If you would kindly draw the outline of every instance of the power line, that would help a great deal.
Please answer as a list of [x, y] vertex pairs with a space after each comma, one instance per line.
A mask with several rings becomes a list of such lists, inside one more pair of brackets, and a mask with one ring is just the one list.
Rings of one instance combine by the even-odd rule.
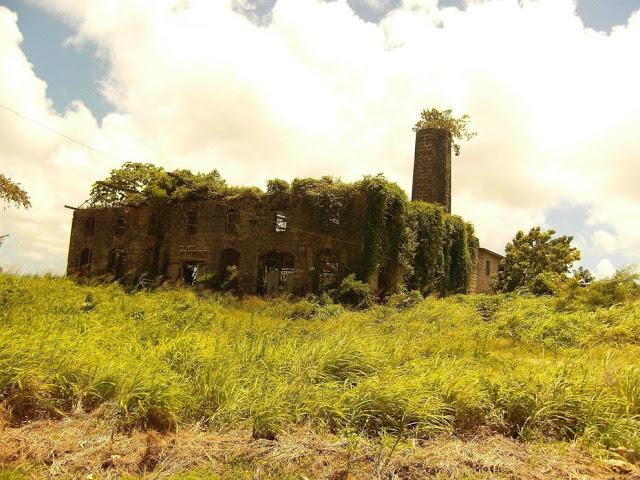
[[[0, 103], [0, 107], [17, 116], [66, 139], [84, 147], [93, 152], [121, 163], [125, 162], [109, 154], [99, 150], [83, 142], [65, 134]], [[288, 226], [288, 230], [328, 239], [354, 246], [363, 247], [362, 243], [353, 242], [336, 237], [316, 232], [308, 231], [292, 226]], [[254, 213], [244, 209], [240, 209], [212, 196], [206, 196], [196, 191], [192, 192], [207, 200], [210, 200], [223, 206], [245, 214], [259, 221], [260, 217]], [[126, 190], [103, 181], [98, 181], [97, 183], [110, 188], [124, 191]], [[171, 172], [166, 173], [185, 182], [187, 180]], [[83, 206], [89, 201], [86, 200], [76, 209]], [[270, 220], [272, 225], [276, 224], [276, 220]]]
[[11, 113], [38, 126], [86, 148], [93, 152], [103, 156], [121, 163], [125, 163], [121, 160], [109, 154], [99, 150], [81, 141], [67, 135], [38, 121], [23, 114], [11, 108], [4, 105], [0, 104], [0, 108], [2, 108]]

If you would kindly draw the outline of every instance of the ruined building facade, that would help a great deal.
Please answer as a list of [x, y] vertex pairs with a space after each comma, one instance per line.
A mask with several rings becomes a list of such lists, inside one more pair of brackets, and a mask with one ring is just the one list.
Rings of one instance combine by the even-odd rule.
[[[159, 209], [149, 205], [134, 207], [75, 209], [73, 217], [67, 267], [67, 275], [80, 276], [111, 275], [133, 281], [145, 272], [150, 280], [157, 275], [189, 283], [194, 279], [215, 278], [219, 286], [234, 288], [247, 293], [272, 294], [285, 291], [300, 294], [336, 287], [341, 279], [352, 271], [353, 264], [362, 253], [356, 232], [330, 219], [320, 227], [309, 223], [306, 212], [299, 206], [252, 196], [240, 196], [222, 201], [214, 198], [169, 204]], [[446, 130], [424, 129], [416, 133], [412, 200], [443, 204], [449, 213], [451, 209], [451, 136]], [[490, 292], [489, 277], [497, 271], [500, 256], [485, 249], [478, 250], [476, 271], [471, 283], [471, 291]], [[372, 290], [380, 292], [390, 291], [402, 280], [399, 272], [389, 272], [383, 264], [369, 279]]]

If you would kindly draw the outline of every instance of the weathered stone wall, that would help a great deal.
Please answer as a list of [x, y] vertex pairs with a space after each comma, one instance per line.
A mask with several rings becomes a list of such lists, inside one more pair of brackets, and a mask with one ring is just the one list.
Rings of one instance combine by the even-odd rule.
[[443, 129], [428, 128], [419, 130], [416, 134], [412, 195], [412, 200], [442, 204], [446, 209], [451, 214], [451, 136], [449, 132]]
[[475, 288], [471, 290], [477, 293], [495, 293], [490, 283], [493, 276], [497, 274], [500, 262], [503, 257], [496, 253], [483, 248], [478, 248], [475, 281]]
[[[293, 293], [304, 293], [316, 290], [318, 285], [318, 271], [321, 255], [328, 254], [335, 256], [340, 271], [338, 276], [346, 275], [346, 270], [360, 252], [356, 246], [358, 239], [346, 231], [322, 232], [308, 225], [300, 208], [265, 203], [257, 198], [247, 197], [227, 201], [223, 204], [212, 200], [174, 204], [155, 209], [149, 206], [133, 208], [82, 209], [74, 212], [68, 260], [67, 275], [93, 275], [116, 274], [109, 260], [110, 251], [126, 252], [125, 275], [131, 282], [145, 272], [149, 276], [161, 275], [169, 279], [180, 279], [185, 264], [198, 264], [198, 276], [222, 275], [221, 262], [223, 251], [231, 249], [239, 253], [238, 282], [240, 290], [254, 294], [260, 282], [258, 270], [261, 256], [269, 252], [293, 256]], [[276, 231], [274, 220], [275, 211], [286, 215], [287, 227], [285, 231]], [[229, 211], [237, 212], [237, 230], [226, 228]], [[81, 267], [82, 252], [85, 248], [91, 251], [90, 269]], [[119, 216], [126, 219], [127, 228], [122, 234], [116, 234], [116, 223]], [[86, 232], [85, 225], [91, 217], [95, 223], [93, 234]], [[195, 217], [195, 225], [191, 229], [187, 227], [187, 218], [192, 224]]]

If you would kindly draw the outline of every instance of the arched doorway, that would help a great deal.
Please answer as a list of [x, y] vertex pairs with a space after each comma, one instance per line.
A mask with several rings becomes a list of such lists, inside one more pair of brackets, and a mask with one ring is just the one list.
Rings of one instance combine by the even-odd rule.
[[290, 253], [277, 250], [267, 252], [259, 257], [258, 266], [258, 293], [271, 296], [284, 292], [293, 292], [294, 269], [295, 257]]
[[240, 252], [234, 249], [230, 248], [222, 251], [220, 258], [220, 263], [219, 276], [221, 280], [221, 287], [224, 289], [237, 289], [238, 285], [238, 275], [240, 263]]

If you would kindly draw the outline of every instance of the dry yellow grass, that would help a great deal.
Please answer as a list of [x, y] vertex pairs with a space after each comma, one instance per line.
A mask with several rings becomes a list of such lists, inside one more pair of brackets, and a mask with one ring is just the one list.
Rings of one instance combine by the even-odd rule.
[[[423, 441], [404, 443], [393, 449], [385, 448], [378, 442], [363, 440], [353, 443], [343, 437], [326, 434], [322, 435], [302, 429], [284, 434], [277, 440], [252, 440], [250, 429], [215, 434], [194, 424], [171, 433], [161, 434], [154, 431], [115, 432], [111, 424], [99, 418], [99, 413], [74, 415], [58, 420], [49, 419], [32, 421], [22, 425], [11, 425], [5, 421], [0, 428], [0, 469], [6, 472], [20, 465], [23, 478], [96, 478], [201, 479], [234, 478], [269, 479], [284, 478], [337, 480], [342, 479], [465, 479], [469, 478], [541, 480], [550, 479], [611, 479], [622, 478], [609, 461], [596, 458], [575, 444], [544, 443], [526, 443], [489, 433], [464, 439], [447, 435]], [[640, 479], [638, 469], [627, 463], [620, 463], [628, 468], [627, 479]]]

